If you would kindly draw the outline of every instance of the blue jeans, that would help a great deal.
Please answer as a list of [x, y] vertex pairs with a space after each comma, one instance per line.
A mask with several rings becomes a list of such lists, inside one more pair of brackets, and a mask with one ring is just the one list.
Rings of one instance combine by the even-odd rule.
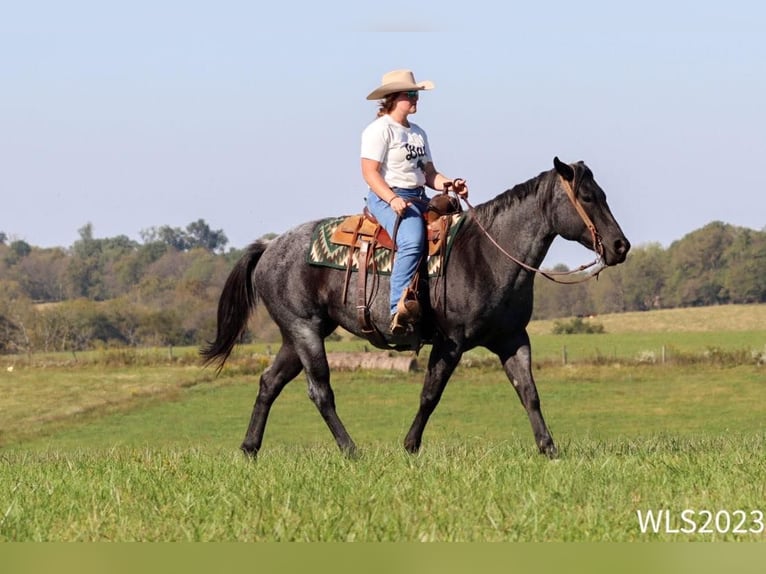
[[366, 202], [368, 209], [394, 240], [397, 248], [394, 259], [390, 281], [390, 306], [392, 316], [396, 311], [397, 304], [404, 291], [409, 285], [417, 269], [419, 261], [425, 250], [425, 224], [422, 216], [427, 206], [427, 197], [423, 187], [414, 189], [393, 188], [394, 192], [400, 197], [408, 201], [417, 199], [422, 201], [413, 202], [407, 209], [400, 223], [395, 238], [394, 231], [397, 215], [390, 206], [373, 192], [369, 191]]

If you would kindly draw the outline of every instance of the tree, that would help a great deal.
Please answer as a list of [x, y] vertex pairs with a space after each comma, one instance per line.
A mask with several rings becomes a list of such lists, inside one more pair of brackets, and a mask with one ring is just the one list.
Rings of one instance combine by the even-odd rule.
[[111, 238], [99, 239], [94, 238], [92, 224], [88, 223], [79, 230], [80, 239], [75, 242], [71, 250], [71, 255], [66, 275], [70, 298], [84, 297], [93, 300], [104, 300], [120, 295], [119, 282], [114, 280], [114, 269], [123, 258], [137, 251], [138, 244], [126, 236], [122, 235]]
[[196, 248], [201, 248], [211, 252], [222, 252], [228, 242], [223, 230], [211, 230], [209, 226], [202, 218], [187, 225], [186, 229], [168, 226], [154, 227], [142, 230], [140, 234], [145, 243], [161, 242], [179, 251], [186, 251]]
[[16, 352], [29, 351], [31, 347], [30, 342], [30, 332], [32, 328], [34, 313], [31, 302], [25, 295], [17, 282], [8, 280], [0, 280], [0, 352]]
[[17, 282], [5, 280], [0, 280], [0, 353], [15, 353], [30, 350], [29, 338], [30, 318], [33, 314], [31, 303], [24, 294]]
[[[539, 319], [593, 314], [594, 310], [588, 289], [584, 283], [563, 284], [550, 281], [544, 278], [540, 277], [535, 280], [535, 296], [534, 317]], [[551, 270], [558, 273], [570, 271], [566, 265], [559, 264]]]
[[587, 286], [589, 297], [593, 305], [592, 311], [597, 314], [618, 313], [628, 310], [625, 293], [625, 269], [623, 265], [606, 269], [595, 278], [588, 281]]
[[116, 296], [123, 296], [132, 293], [148, 271], [149, 266], [163, 256], [171, 248], [162, 242], [155, 242], [138, 246], [135, 250], [124, 254], [113, 262], [109, 270], [110, 274], [109, 281], [110, 288]]
[[723, 280], [723, 284], [732, 302], [737, 303], [754, 303], [766, 301], [766, 233], [753, 231], [748, 229], [739, 229], [733, 241], [724, 254], [727, 262]]
[[733, 227], [721, 222], [712, 222], [704, 227], [687, 235], [679, 241], [673, 243], [669, 249], [669, 267], [672, 271], [668, 279], [665, 299], [671, 301], [673, 306], [697, 306], [719, 304], [729, 302], [728, 294], [723, 284], [723, 268], [725, 264], [724, 253], [733, 240]]
[[104, 294], [102, 283], [99, 255], [99, 247], [93, 236], [93, 225], [88, 223], [78, 230], [80, 238], [72, 246], [69, 264], [66, 273], [67, 286], [70, 298], [86, 297], [92, 299], [102, 299]]
[[14, 353], [19, 351], [21, 336], [20, 329], [18, 325], [4, 315], [0, 314], [0, 354]]
[[16, 240], [9, 245], [10, 249], [6, 257], [6, 261], [9, 265], [13, 265], [19, 262], [20, 260], [29, 255], [32, 249], [30, 245], [26, 241], [20, 240]]
[[194, 222], [189, 224], [186, 228], [191, 248], [200, 247], [212, 253], [223, 251], [228, 241], [228, 240], [222, 229], [212, 231], [209, 226], [202, 218]]
[[42, 302], [61, 301], [64, 297], [64, 278], [68, 263], [65, 252], [59, 248], [44, 249], [34, 248], [30, 254], [17, 263], [12, 270], [11, 277], [15, 278], [27, 296], [33, 301]]
[[666, 280], [667, 272], [667, 254], [658, 242], [641, 247], [632, 248], [627, 260], [621, 268], [623, 279], [626, 306], [627, 310], [646, 310], [663, 307], [662, 295]]
[[167, 309], [148, 313], [144, 317], [139, 332], [141, 337], [146, 344], [157, 345], [176, 345], [189, 342], [185, 339], [178, 311]]

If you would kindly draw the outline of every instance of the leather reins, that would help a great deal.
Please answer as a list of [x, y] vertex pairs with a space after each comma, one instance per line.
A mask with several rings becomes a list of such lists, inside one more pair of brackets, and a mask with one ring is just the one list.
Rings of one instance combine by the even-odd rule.
[[[477, 225], [491, 243], [505, 256], [526, 270], [537, 273], [554, 282], [562, 284], [574, 284], [583, 282], [597, 276], [606, 266], [602, 259], [604, 250], [601, 237], [591, 219], [577, 198], [576, 193], [580, 183], [577, 177], [577, 170], [572, 183], [559, 174], [564, 186], [565, 191], [572, 204], [591, 234], [594, 250], [598, 256], [594, 261], [581, 265], [576, 269], [564, 272], [546, 271], [529, 265], [510, 254], [494, 239], [484, 227], [476, 216], [474, 208], [466, 198], [461, 198], [468, 207], [468, 211]], [[593, 266], [597, 266], [583, 277], [565, 281], [557, 277], [568, 276], [585, 270]]]

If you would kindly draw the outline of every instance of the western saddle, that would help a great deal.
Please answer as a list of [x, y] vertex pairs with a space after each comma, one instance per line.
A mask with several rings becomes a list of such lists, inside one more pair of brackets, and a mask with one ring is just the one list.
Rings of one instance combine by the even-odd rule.
[[[360, 328], [372, 343], [381, 348], [392, 348], [384, 334], [376, 327], [371, 318], [370, 306], [376, 292], [375, 288], [368, 296], [368, 272], [372, 266], [373, 281], [376, 285], [378, 275], [373, 256], [375, 249], [387, 249], [396, 252], [395, 241], [365, 207], [363, 214], [349, 216], [343, 220], [333, 233], [330, 239], [332, 243], [349, 247], [349, 251], [343, 293], [343, 303], [346, 303], [354, 259], [357, 255], [358, 278], [357, 283], [358, 288], [357, 315]], [[458, 199], [445, 192], [435, 196], [430, 200], [423, 216], [426, 227], [427, 249], [427, 257], [437, 256], [442, 259], [440, 269], [444, 268], [448, 236], [452, 222], [452, 215], [463, 211]], [[419, 271], [413, 280], [413, 285], [418, 284]], [[394, 232], [398, 227], [398, 220]]]

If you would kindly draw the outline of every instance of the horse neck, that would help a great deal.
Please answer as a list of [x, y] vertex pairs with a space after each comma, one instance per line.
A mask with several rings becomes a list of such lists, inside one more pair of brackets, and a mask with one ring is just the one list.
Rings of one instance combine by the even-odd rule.
[[[539, 267], [543, 260], [555, 237], [547, 212], [550, 208], [553, 182], [549, 171], [506, 191], [495, 198], [477, 207], [475, 213], [478, 222], [497, 243], [512, 256], [532, 267]], [[498, 252], [498, 256], [504, 259], [507, 257]]]

